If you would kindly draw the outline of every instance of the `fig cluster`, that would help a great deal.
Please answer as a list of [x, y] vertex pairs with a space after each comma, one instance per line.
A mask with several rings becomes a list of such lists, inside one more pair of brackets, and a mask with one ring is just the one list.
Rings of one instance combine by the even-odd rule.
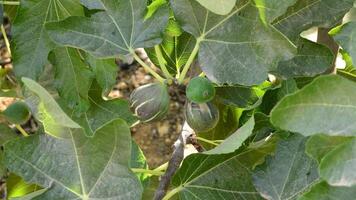
[[[188, 99], [185, 108], [185, 117], [187, 122], [195, 132], [205, 132], [215, 128], [219, 120], [219, 110], [212, 102], [215, 96], [215, 87], [207, 78], [201, 77], [196, 77], [190, 81], [186, 89], [186, 95]], [[130, 97], [130, 103], [131, 109], [135, 116], [142, 122], [149, 122], [159, 120], [165, 117], [169, 109], [169, 105], [170, 99], [167, 85], [164, 83], [151, 83], [138, 88], [133, 91]]]

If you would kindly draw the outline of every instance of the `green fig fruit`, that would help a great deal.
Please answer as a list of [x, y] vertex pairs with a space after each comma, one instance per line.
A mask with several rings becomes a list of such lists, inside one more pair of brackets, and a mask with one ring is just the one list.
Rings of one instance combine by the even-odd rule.
[[185, 113], [186, 120], [187, 122], [194, 131], [199, 132], [204, 132], [209, 131], [214, 128], [215, 128], [219, 120], [219, 111], [217, 107], [213, 104], [211, 102], [205, 103], [200, 104], [192, 102], [188, 102], [186, 106]]
[[215, 88], [213, 84], [206, 78], [202, 77], [196, 77], [191, 80], [190, 81], [186, 89], [186, 92], [187, 98], [193, 102], [198, 103], [205, 103], [210, 101], [214, 98], [215, 94]]
[[20, 101], [16, 101], [18, 102], [12, 103], [9, 107], [8, 105], [7, 109], [2, 112], [3, 117], [4, 116], [6, 120], [13, 124], [22, 124], [26, 123], [29, 119], [31, 115], [31, 113], [29, 108], [26, 103]]
[[148, 122], [162, 119], [167, 113], [169, 109], [169, 96], [168, 89], [165, 84], [159, 83], [152, 83], [140, 87], [136, 89], [131, 93], [130, 98], [130, 105], [133, 112], [138, 117], [140, 121], [144, 122]]

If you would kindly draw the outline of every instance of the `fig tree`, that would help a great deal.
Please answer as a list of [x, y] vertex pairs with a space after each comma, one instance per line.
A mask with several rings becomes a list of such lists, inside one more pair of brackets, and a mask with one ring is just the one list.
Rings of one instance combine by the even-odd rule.
[[2, 114], [6, 120], [13, 124], [22, 124], [26, 123], [29, 119], [31, 115], [30, 109], [29, 108], [26, 103], [19, 101], [12, 103], [11, 105], [7, 107], [7, 109], [2, 112]]
[[130, 105], [133, 112], [138, 117], [141, 122], [148, 122], [161, 119], [167, 114], [169, 107], [169, 94], [166, 85], [159, 83], [152, 83], [140, 87], [136, 89], [131, 93], [130, 100]]
[[205, 103], [210, 101], [214, 98], [215, 94], [215, 89], [213, 85], [207, 78], [201, 77], [196, 77], [191, 80], [190, 81], [187, 87], [186, 92], [187, 98], [193, 102], [198, 103]]
[[210, 130], [214, 128], [217, 124], [219, 120], [219, 111], [217, 107], [213, 104], [211, 102], [205, 103], [200, 104], [192, 102], [188, 102], [186, 106], [185, 113], [186, 120], [187, 122], [194, 131], [199, 132], [205, 132]]

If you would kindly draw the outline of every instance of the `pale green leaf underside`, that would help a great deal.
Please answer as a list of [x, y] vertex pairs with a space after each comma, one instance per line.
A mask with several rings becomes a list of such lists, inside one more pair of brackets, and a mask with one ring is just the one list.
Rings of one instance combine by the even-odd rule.
[[264, 198], [271, 200], [277, 200], [286, 199], [291, 200], [296, 199], [320, 179], [319, 178], [317, 167], [317, 162], [307, 156], [304, 151], [305, 147], [306, 138], [298, 135], [294, 135], [286, 140], [281, 141], [278, 145], [274, 156], [266, 158], [265, 164], [259, 166], [254, 170], [253, 177], [253, 181], [256, 188]]
[[334, 187], [329, 185], [325, 182], [322, 182], [312, 187], [310, 191], [306, 193], [300, 198], [297, 200], [351, 200], [355, 198], [356, 191], [356, 187]]
[[71, 17], [63, 21], [56, 23], [48, 23], [46, 26], [50, 36], [55, 42], [62, 45], [76, 47], [84, 50], [97, 57], [105, 57], [103, 58], [113, 57], [120, 54], [127, 54], [131, 52], [136, 48], [151, 47], [161, 42], [161, 35], [167, 23], [169, 13], [166, 6], [161, 7], [151, 18], [145, 20], [144, 17], [146, 13], [146, 0], [99, 0], [105, 11], [94, 14], [91, 18], [81, 17]]
[[352, 139], [352, 137], [341, 137], [322, 135], [314, 135], [309, 138], [306, 144], [306, 153], [311, 157], [318, 161], [320, 163], [321, 161], [324, 157], [326, 155], [337, 147], [348, 141]]
[[73, 121], [61, 108], [49, 93], [40, 85], [34, 81], [30, 79], [26, 78], [22, 78], [22, 81], [28, 90], [30, 90], [36, 97], [34, 101], [37, 111], [36, 109], [35, 117], [40, 121], [41, 121], [45, 129], [46, 133], [56, 137], [67, 137], [68, 135], [67, 133], [70, 128], [82, 128], [78, 124]]
[[294, 56], [296, 49], [287, 39], [272, 27], [267, 27], [260, 21], [257, 8], [252, 5], [250, 1], [244, 0], [238, 2], [230, 14], [223, 16], [214, 14], [206, 9], [194, 0], [173, 0], [171, 3], [176, 18], [181, 25], [183, 29], [193, 35], [200, 40], [199, 60], [202, 69], [210, 80], [218, 83], [222, 83], [246, 85], [256, 85], [261, 83], [267, 78], [267, 74], [270, 68], [276, 67], [277, 63], [282, 60], [289, 60]]
[[234, 133], [223, 141], [222, 143], [213, 149], [210, 150], [206, 152], [202, 152], [205, 154], [225, 154], [234, 152], [236, 150], [241, 147], [244, 141], [252, 134], [254, 127], [255, 124], [254, 117], [251, 117], [245, 124]]
[[96, 199], [105, 199], [109, 200], [124, 199], [128, 199], [137, 200], [141, 199], [142, 188], [136, 176], [130, 171], [129, 166], [131, 147], [131, 140], [129, 128], [123, 120], [115, 120], [100, 128], [92, 138], [86, 137], [81, 129], [70, 131], [71, 138], [57, 139], [44, 134], [35, 135], [30, 137], [24, 138], [7, 143], [5, 147], [5, 160], [8, 168], [12, 171], [20, 175], [28, 182], [34, 182], [39, 184], [44, 187], [51, 187], [47, 191], [33, 199], [35, 200], [62, 199], [70, 200], [79, 199], [85, 200]]
[[353, 139], [337, 147], [325, 156], [322, 160], [320, 164], [320, 174], [323, 179], [327, 181], [330, 185], [337, 186], [346, 186], [348, 187], [356, 185], [356, 176], [355, 172], [356, 168], [356, 139]]
[[329, 75], [316, 78], [313, 82], [296, 93], [286, 97], [272, 110], [271, 117], [271, 121], [276, 127], [293, 132], [297, 132], [307, 136], [318, 134], [325, 134], [335, 136], [356, 136], [356, 127], [355, 123], [356, 117], [356, 84], [348, 80], [336, 75]]
[[230, 13], [234, 7], [236, 3], [236, 0], [195, 0], [197, 1], [203, 6], [212, 12], [216, 14], [222, 15], [226, 15]]
[[34, 79], [34, 80], [38, 78], [43, 70], [44, 65], [47, 63], [47, 58], [48, 54], [55, 46], [49, 37], [45, 28], [45, 23], [53, 21], [58, 21], [70, 16], [80, 16], [84, 15], [83, 7], [80, 5], [79, 0], [21, 0], [18, 12], [18, 14], [15, 19], [12, 30], [14, 47], [13, 49], [14, 69], [15, 75], [19, 78], [25, 76]]

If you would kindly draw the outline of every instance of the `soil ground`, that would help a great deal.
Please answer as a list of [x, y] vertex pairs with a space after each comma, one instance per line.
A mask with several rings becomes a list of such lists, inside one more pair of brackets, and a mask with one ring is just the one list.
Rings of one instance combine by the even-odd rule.
[[[147, 159], [150, 168], [154, 168], [168, 161], [173, 150], [172, 145], [178, 137], [180, 133], [184, 119], [183, 110], [185, 102], [185, 89], [178, 87], [170, 87], [169, 91], [171, 96], [170, 109], [168, 114], [164, 119], [157, 122], [152, 122], [138, 125], [132, 128], [131, 127], [132, 134], [134, 139], [143, 151]], [[147, 74], [143, 68], [135, 63], [131, 65], [125, 64], [119, 64], [121, 69], [118, 75], [118, 82], [112, 93], [113, 96], [128, 99], [130, 94], [135, 88], [148, 83], [154, 82], [154, 78]]]

